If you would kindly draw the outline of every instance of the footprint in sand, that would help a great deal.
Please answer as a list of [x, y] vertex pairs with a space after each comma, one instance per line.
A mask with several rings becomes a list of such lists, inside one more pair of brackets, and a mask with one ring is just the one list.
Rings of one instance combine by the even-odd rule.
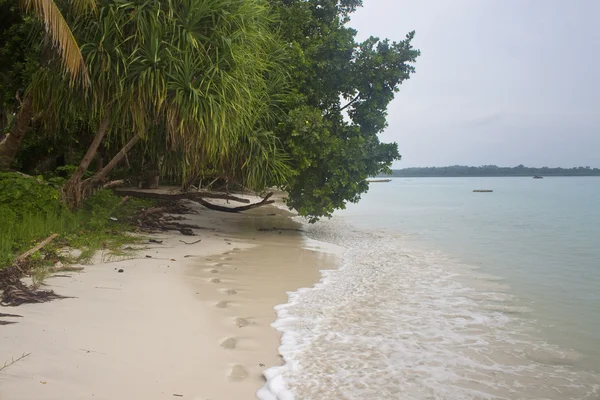
[[220, 345], [220, 346], [226, 349], [235, 349], [237, 345], [237, 343], [236, 339], [232, 338], [226, 338]]
[[211, 283], [215, 283], [216, 284], [221, 283], [221, 280], [218, 278], [213, 278], [212, 280], [211, 278], [209, 282]]
[[222, 263], [218, 263], [213, 266], [218, 267], [222, 267], [227, 265], [223, 263]]
[[231, 370], [229, 376], [231, 378], [237, 380], [242, 380], [248, 377], [248, 373], [245, 368], [241, 365], [234, 365]]
[[213, 273], [217, 273], [220, 272], [216, 269], [212, 269], [208, 272]]
[[230, 302], [222, 300], [223, 301], [219, 301], [216, 305], [217, 308], [227, 308]]
[[233, 248], [232, 251], [239, 251], [242, 249], [238, 248]]
[[246, 327], [246, 326], [250, 325], [250, 321], [248, 319], [239, 317], [241, 318], [235, 318], [235, 324], [240, 328]]
[[238, 291], [234, 289], [228, 289], [224, 290], [224, 293], [230, 295], [234, 295], [238, 294]]
[[221, 260], [226, 261], [230, 261], [233, 259], [230, 257], [222, 257]]

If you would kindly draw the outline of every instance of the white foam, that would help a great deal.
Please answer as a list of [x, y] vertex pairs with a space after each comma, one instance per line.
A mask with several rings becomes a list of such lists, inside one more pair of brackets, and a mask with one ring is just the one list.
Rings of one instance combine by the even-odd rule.
[[[461, 265], [440, 253], [416, 247], [398, 236], [382, 232], [362, 232], [335, 220], [305, 227], [310, 237], [348, 247], [341, 269], [324, 271], [322, 280], [313, 288], [290, 293], [288, 303], [276, 307], [278, 318], [272, 325], [282, 333], [280, 352], [285, 364], [265, 371], [266, 384], [257, 394], [260, 400], [391, 399], [597, 399], [600, 389], [600, 376], [576, 367], [578, 355], [539, 340], [530, 321], [517, 316], [531, 311], [517, 304], [508, 287], [501, 280], [478, 272], [471, 266]], [[306, 245], [312, 248], [328, 248], [310, 240]]]

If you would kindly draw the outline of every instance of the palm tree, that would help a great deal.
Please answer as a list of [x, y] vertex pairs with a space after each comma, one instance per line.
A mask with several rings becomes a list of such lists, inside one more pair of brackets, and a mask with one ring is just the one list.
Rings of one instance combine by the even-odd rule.
[[[270, 9], [266, 0], [184, 0], [176, 2], [162, 0], [157, 2], [106, 4], [98, 8], [98, 16], [82, 20], [73, 28], [82, 39], [82, 51], [92, 81], [84, 99], [63, 96], [65, 101], [75, 101], [87, 104], [90, 123], [97, 133], [77, 170], [63, 188], [64, 199], [70, 207], [77, 207], [94, 186], [103, 180], [120, 159], [141, 139], [145, 142], [144, 150], [151, 159], [163, 161], [160, 166], [164, 171], [184, 178], [210, 167], [251, 187], [259, 188], [269, 181], [278, 180], [287, 173], [286, 161], [270, 128], [275, 124], [277, 107], [273, 104], [279, 91], [284, 89], [283, 84], [275, 85], [274, 81], [284, 81], [283, 64], [276, 56], [281, 45], [271, 28]], [[81, 181], [102, 142], [124, 146], [111, 161], [91, 179]]]
[[[69, 26], [57, 5], [53, 0], [21, 0], [22, 8], [27, 12], [32, 12], [43, 25], [46, 33], [50, 39], [55, 50], [59, 56], [63, 67], [69, 74], [71, 87], [79, 81], [84, 87], [89, 85], [89, 78], [81, 52], [76, 40]], [[30, 93], [26, 93], [19, 107], [12, 130], [0, 143], [0, 171], [9, 169], [34, 115], [33, 101]], [[95, 0], [79, 0], [73, 4], [75, 11], [83, 12], [89, 9], [96, 10]], [[0, 106], [4, 114], [4, 106]]]

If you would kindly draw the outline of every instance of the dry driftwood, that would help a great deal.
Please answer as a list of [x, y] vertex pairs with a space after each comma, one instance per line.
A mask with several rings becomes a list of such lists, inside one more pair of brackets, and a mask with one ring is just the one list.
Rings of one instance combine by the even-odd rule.
[[186, 242], [182, 240], [179, 240], [179, 242], [181, 242], [187, 245], [191, 245], [196, 244], [202, 241], [201, 240], [200, 238], [199, 240], [192, 242]]
[[197, 202], [202, 205], [209, 209], [217, 211], [235, 213], [246, 211], [255, 208], [274, 203], [274, 200], [268, 200], [274, 194], [271, 192], [266, 195], [262, 200], [262, 201], [244, 206], [236, 207], [226, 207], [213, 204], [206, 201], [200, 198], [190, 200]]
[[56, 233], [54, 233], [34, 247], [22, 254], [18, 256], [15, 260], [15, 262], [18, 262], [23, 260], [38, 251], [49, 243], [57, 237], [59, 235]]
[[123, 185], [125, 184], [125, 180], [116, 180], [108, 182], [102, 186], [103, 189], [108, 189]]
[[222, 193], [209, 192], [203, 191], [171, 194], [150, 192], [138, 190], [120, 190], [118, 189], [113, 192], [120, 196], [126, 196], [166, 200], [182, 200], [184, 199], [195, 200], [204, 198], [221, 199], [249, 204], [250, 200]]

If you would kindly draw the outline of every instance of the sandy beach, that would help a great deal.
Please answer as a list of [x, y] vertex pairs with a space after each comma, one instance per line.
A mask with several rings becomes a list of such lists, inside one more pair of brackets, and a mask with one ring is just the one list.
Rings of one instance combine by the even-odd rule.
[[189, 205], [199, 213], [187, 215], [190, 222], [208, 228], [194, 231], [197, 236], [189, 237], [171, 233], [152, 236], [163, 243], [145, 243], [132, 259], [118, 260], [101, 253], [81, 272], [62, 274], [46, 279], [47, 286], [67, 298], [43, 304], [29, 304], [14, 308], [2, 307], [0, 313], [20, 315], [1, 319], [14, 323], [0, 326], [0, 365], [24, 354], [30, 355], [0, 371], [0, 399], [20, 400], [81, 399], [170, 399], [219, 400], [252, 399], [264, 382], [263, 370], [282, 363], [277, 351], [281, 335], [269, 325], [277, 318], [273, 306], [287, 302], [287, 292], [312, 285], [320, 279], [319, 270], [330, 268], [335, 264], [335, 256], [306, 248], [299, 225], [291, 220], [289, 213], [271, 205], [242, 214], [229, 214], [205, 210], [199, 206]]

